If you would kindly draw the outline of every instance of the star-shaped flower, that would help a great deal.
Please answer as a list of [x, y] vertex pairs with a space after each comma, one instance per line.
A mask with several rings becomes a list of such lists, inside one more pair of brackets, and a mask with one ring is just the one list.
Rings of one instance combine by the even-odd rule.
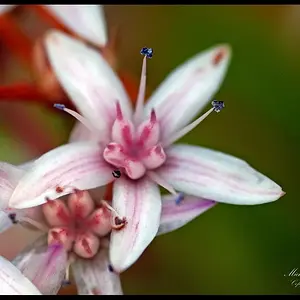
[[[114, 270], [121, 272], [134, 263], [156, 235], [160, 224], [161, 208], [161, 197], [159, 185], [180, 199], [188, 195], [226, 203], [245, 205], [261, 204], [276, 200], [284, 194], [280, 186], [267, 177], [258, 172], [242, 160], [219, 152], [192, 145], [172, 144], [195, 127], [212, 112], [219, 110], [224, 106], [213, 101], [213, 107], [202, 116], [189, 124], [197, 114], [200, 109], [204, 107], [218, 89], [224, 77], [230, 57], [230, 48], [225, 45], [217, 46], [197, 55], [171, 73], [165, 81], [144, 105], [147, 54], [143, 61], [140, 89], [136, 107], [134, 112], [122, 85], [113, 71], [99, 53], [79, 41], [53, 30], [45, 40], [50, 62], [59, 81], [82, 115], [63, 107], [58, 106], [78, 119], [83, 124], [81, 129], [91, 133], [91, 140], [61, 146], [47, 153], [35, 161], [31, 168], [15, 187], [9, 202], [9, 207], [24, 208], [37, 206], [72, 192], [74, 188], [82, 190], [91, 189], [115, 181], [112, 206], [120, 216], [126, 218], [126, 225], [120, 232], [114, 231], [111, 236], [110, 259]], [[122, 174], [120, 178], [115, 178], [114, 172], [117, 168]], [[57, 186], [62, 187], [58, 193]]]

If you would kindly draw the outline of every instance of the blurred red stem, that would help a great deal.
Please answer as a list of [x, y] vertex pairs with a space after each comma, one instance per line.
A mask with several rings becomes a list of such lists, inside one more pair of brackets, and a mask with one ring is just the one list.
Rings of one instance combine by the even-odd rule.
[[14, 20], [7, 14], [3, 14], [5, 15], [0, 16], [0, 38], [3, 42], [9, 49], [9, 51], [13, 52], [22, 62], [26, 64], [27, 68], [31, 66], [31, 58], [32, 44], [30, 40], [18, 27], [14, 22]]
[[56, 28], [56, 29], [64, 31], [68, 33], [70, 33], [68, 29], [51, 14], [47, 8], [41, 5], [27, 5], [26, 7], [31, 10], [38, 14], [40, 18], [50, 25], [50, 27]]
[[22, 83], [15, 83], [10, 85], [0, 86], [0, 100], [10, 99], [11, 100], [17, 100], [15, 101], [22, 99], [22, 100], [35, 101], [39, 101], [43, 102], [43, 99], [45, 99], [45, 95], [44, 97], [38, 90], [35, 85], [34, 85], [30, 83], [25, 83], [20, 82]]

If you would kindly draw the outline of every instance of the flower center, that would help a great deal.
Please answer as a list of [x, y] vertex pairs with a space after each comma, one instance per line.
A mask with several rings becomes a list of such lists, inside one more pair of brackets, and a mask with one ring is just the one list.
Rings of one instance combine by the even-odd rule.
[[101, 244], [101, 239], [109, 233], [112, 229], [111, 220], [111, 212], [104, 206], [96, 206], [94, 202], [87, 191], [76, 191], [68, 197], [68, 199], [64, 201], [60, 199], [53, 201], [48, 201], [42, 208], [45, 218], [50, 228], [48, 234], [48, 244], [51, 245], [59, 243], [63, 245], [66, 251], [71, 251], [83, 258], [91, 258], [97, 253]]
[[166, 161], [166, 155], [161, 144], [159, 143], [160, 133], [160, 128], [154, 110], [152, 112], [149, 120], [145, 121], [136, 127], [130, 120], [126, 120], [123, 116], [119, 103], [116, 104], [116, 119], [113, 125], [111, 134], [112, 140], [105, 148], [103, 154], [104, 159], [115, 167], [122, 170], [124, 172], [132, 179], [137, 179], [143, 176], [147, 170], [152, 170], [161, 166]]

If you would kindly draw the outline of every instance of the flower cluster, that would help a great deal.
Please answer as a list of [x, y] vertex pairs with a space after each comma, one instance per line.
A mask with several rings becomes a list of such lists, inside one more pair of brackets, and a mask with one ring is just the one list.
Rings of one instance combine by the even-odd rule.
[[[198, 54], [172, 72], [145, 104], [146, 74], [147, 60], [153, 56], [153, 49], [144, 47], [141, 51], [143, 59], [139, 93], [134, 110], [120, 80], [99, 52], [81, 41], [58, 31], [53, 30], [45, 37], [45, 46], [50, 64], [59, 82], [77, 109], [78, 113], [59, 104], [54, 105], [76, 118], [78, 122], [68, 143], [50, 151], [32, 162], [18, 167], [5, 163], [0, 163], [0, 207], [2, 211], [0, 218], [0, 232], [18, 222], [24, 226], [30, 225], [39, 230], [41, 237], [30, 247], [21, 252], [13, 261], [14, 266], [4, 259], [0, 259], [0, 275], [5, 291], [0, 293], [39, 294], [55, 294], [62, 284], [69, 281], [69, 271], [70, 265], [80, 294], [122, 294], [119, 274], [134, 264], [157, 235], [172, 231], [184, 225], [219, 202], [242, 205], [253, 205], [275, 201], [284, 194], [280, 186], [254, 169], [244, 161], [223, 153], [201, 147], [174, 143], [197, 126], [211, 113], [222, 111], [225, 102], [212, 100], [223, 80], [232, 54], [228, 45], [219, 45]], [[113, 182], [113, 199], [103, 199], [103, 188]], [[206, 113], [194, 120], [198, 113], [211, 100], [212, 106]], [[160, 186], [167, 191], [168, 195], [161, 195]], [[91, 20], [95, 22], [96, 15], [92, 12]]]

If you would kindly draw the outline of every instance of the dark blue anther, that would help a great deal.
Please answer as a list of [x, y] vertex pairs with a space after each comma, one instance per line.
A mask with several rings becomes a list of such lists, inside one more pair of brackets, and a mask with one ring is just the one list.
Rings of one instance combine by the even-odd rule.
[[141, 49], [140, 53], [148, 58], [152, 58], [153, 54], [153, 50], [154, 49], [145, 47]]
[[108, 266], [108, 270], [111, 272], [114, 272], [113, 267], [109, 264]]
[[62, 282], [62, 286], [66, 286], [71, 285], [71, 282], [68, 280], [64, 279]]
[[214, 112], [215, 110], [218, 114], [225, 106], [224, 102], [222, 101], [213, 100], [211, 103], [214, 109]]
[[176, 199], [175, 200], [176, 205], [178, 205], [182, 202], [184, 198], [184, 194], [183, 193], [179, 193]]
[[61, 104], [54, 104], [53, 106], [58, 109], [63, 110], [65, 109], [65, 105]]
[[121, 172], [118, 170], [114, 170], [112, 173], [112, 175], [116, 178], [120, 178], [121, 176]]
[[13, 224], [17, 224], [18, 222], [16, 219], [16, 214], [14, 213], [10, 213], [8, 216]]

